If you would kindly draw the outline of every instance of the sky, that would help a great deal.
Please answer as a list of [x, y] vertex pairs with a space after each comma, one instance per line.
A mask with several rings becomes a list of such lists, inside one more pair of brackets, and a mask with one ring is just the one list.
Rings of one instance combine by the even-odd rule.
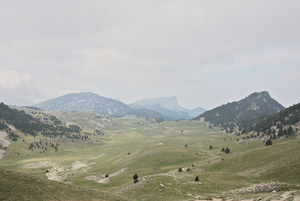
[[300, 0], [243, 0], [239, 1], [223, 0], [191, 0], [183, 1], [153, 0], [149, 1], [139, 0], [113, 0], [105, 1], [87, 0], [83, 1], [75, 0], [58, 1], [54, 0], [30, 0], [26, 1], [0, 0], [0, 102], [10, 105], [31, 105], [70, 93], [85, 92], [92, 92], [108, 98], [118, 99], [126, 104], [147, 98], [176, 96], [180, 105], [188, 109], [199, 107], [211, 109], [226, 103], [240, 100], [254, 92], [268, 91], [273, 98], [286, 107], [300, 103]]

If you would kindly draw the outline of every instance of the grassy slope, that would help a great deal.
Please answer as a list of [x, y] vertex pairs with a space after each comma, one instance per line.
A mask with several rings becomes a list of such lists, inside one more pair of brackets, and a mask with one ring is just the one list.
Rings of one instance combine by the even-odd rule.
[[47, 180], [21, 173], [7, 170], [0, 168], [1, 181], [0, 184], [0, 200], [58, 200], [98, 200], [117, 201], [128, 200], [120, 196], [105, 192], [87, 189]]
[[[25, 139], [25, 144], [20, 140], [11, 143], [6, 153], [5, 158], [0, 161], [1, 166], [8, 169], [16, 170], [43, 178], [47, 178], [45, 174], [46, 169], [51, 169], [51, 167], [46, 167], [26, 169], [21, 168], [25, 164], [32, 163], [28, 159], [51, 161], [68, 169], [76, 160], [90, 164], [86, 171], [69, 172], [66, 176], [66, 180], [76, 185], [92, 189], [110, 191], [137, 200], [145, 199], [152, 200], [176, 200], [189, 199], [201, 195], [210, 195], [262, 182], [279, 181], [295, 184], [299, 181], [299, 166], [300, 162], [297, 156], [300, 152], [298, 145], [300, 141], [296, 139], [276, 140], [272, 142], [276, 145], [265, 147], [263, 140], [238, 142], [235, 139], [244, 137], [225, 134], [216, 129], [210, 129], [202, 123], [194, 121], [166, 122], [155, 124], [151, 121], [144, 119], [117, 119], [112, 126], [103, 128], [99, 127], [106, 135], [91, 135], [89, 141], [71, 142], [61, 142], [56, 153], [53, 148], [42, 154], [38, 148], [33, 151], [28, 150], [28, 142], [43, 138], [38, 135], [37, 139], [19, 133], [21, 137]], [[123, 174], [111, 177], [111, 183], [97, 183], [93, 181], [84, 179], [84, 176], [102, 174], [111, 174], [123, 168], [128, 168]], [[79, 119], [84, 122], [85, 131], [92, 132], [96, 124], [92, 124], [85, 119], [82, 112], [76, 119], [76, 124]], [[185, 168], [190, 167], [193, 171], [177, 173], [179, 167]], [[134, 184], [132, 177], [136, 172], [139, 176], [140, 183]], [[106, 145], [95, 145], [88, 143], [97, 140], [103, 141]], [[230, 147], [231, 153], [227, 154], [220, 152], [222, 148]], [[194, 179], [198, 174], [201, 184], [195, 183]], [[213, 149], [208, 149], [211, 144]], [[163, 188], [160, 182], [164, 184]]]

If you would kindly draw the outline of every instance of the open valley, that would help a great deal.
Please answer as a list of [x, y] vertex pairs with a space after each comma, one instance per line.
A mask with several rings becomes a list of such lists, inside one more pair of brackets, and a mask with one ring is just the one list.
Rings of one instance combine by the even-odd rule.
[[[87, 112], [49, 112], [66, 124], [76, 124], [82, 128], [81, 137], [77, 139], [61, 137], [45, 137], [40, 134], [36, 136], [25, 134], [17, 129], [13, 132], [20, 136], [17, 141], [11, 141], [7, 148], [2, 147], [5, 152], [3, 157], [0, 161], [0, 167], [5, 169], [19, 172], [44, 179], [56, 181], [68, 185], [104, 191], [129, 199], [136, 200], [204, 200], [208, 199], [219, 200], [260, 200], [280, 199], [284, 196], [291, 199], [299, 198], [300, 162], [300, 145], [299, 132], [290, 137], [273, 140], [273, 146], [265, 146], [266, 138], [244, 138], [250, 134], [238, 135], [221, 131], [218, 127], [213, 128], [204, 122], [192, 120], [156, 122], [153, 118], [125, 118], [113, 119]], [[37, 117], [47, 115], [46, 111], [32, 111], [27, 109], [30, 114]], [[229, 148], [230, 153], [221, 152], [222, 148]], [[133, 175], [138, 174], [138, 182], [134, 182]], [[195, 181], [196, 176], [199, 180]]]

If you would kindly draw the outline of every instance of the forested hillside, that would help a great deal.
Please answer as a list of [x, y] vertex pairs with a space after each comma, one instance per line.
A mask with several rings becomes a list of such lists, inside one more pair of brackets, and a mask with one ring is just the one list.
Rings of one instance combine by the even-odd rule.
[[300, 121], [300, 103], [295, 105], [294, 105], [276, 114], [263, 118], [257, 119], [256, 121], [250, 122], [253, 126], [248, 130], [253, 131], [254, 131], [258, 133], [262, 132], [270, 136], [272, 136], [272, 138], [280, 137], [286, 135], [290, 135], [294, 132], [298, 132], [298, 125]]
[[[237, 102], [227, 103], [227, 104], [205, 112], [199, 116], [194, 119], [199, 120], [202, 118], [214, 126], [220, 126], [224, 129], [228, 130], [228, 132], [233, 132], [233, 128], [237, 125], [241, 125], [241, 122], [245, 122], [259, 117], [265, 115], [274, 114], [285, 108], [275, 100], [271, 98], [268, 92], [262, 92], [258, 93], [256, 92], [243, 99]], [[243, 129], [245, 128], [240, 128]]]
[[[34, 136], [38, 135], [38, 133], [44, 136], [54, 137], [63, 136], [70, 138], [78, 138], [78, 135], [80, 135], [81, 128], [76, 125], [72, 125], [66, 126], [58, 119], [54, 116], [51, 115], [43, 117], [43, 120], [48, 120], [46, 121], [50, 123], [44, 123], [39, 119], [27, 114], [23, 111], [15, 110], [17, 109], [12, 109], [3, 103], [0, 103], [0, 123], [1, 121], [0, 127], [3, 129], [7, 128], [7, 124], [13, 125], [14, 127], [18, 129], [22, 132]], [[12, 139], [17, 140], [18, 136], [14, 136], [13, 132], [9, 132], [14, 138]]]

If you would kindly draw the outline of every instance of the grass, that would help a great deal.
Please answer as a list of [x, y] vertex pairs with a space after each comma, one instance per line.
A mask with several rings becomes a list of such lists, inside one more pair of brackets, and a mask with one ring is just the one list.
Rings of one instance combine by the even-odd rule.
[[[53, 166], [36, 168], [24, 169], [22, 165], [44, 161], [50, 161], [65, 169], [59, 175], [64, 175], [67, 182], [72, 182], [74, 185], [90, 189], [113, 192], [135, 200], [178, 200], [200, 198], [209, 198], [213, 196], [221, 196], [222, 192], [248, 186], [252, 184], [275, 181], [279, 181], [297, 185], [300, 178], [300, 161], [297, 157], [300, 152], [299, 140], [295, 136], [291, 138], [282, 140], [274, 140], [272, 146], [265, 147], [262, 139], [237, 141], [247, 135], [238, 136], [221, 132], [217, 129], [211, 129], [202, 122], [193, 121], [165, 122], [158, 124], [148, 119], [115, 119], [105, 127], [97, 127], [97, 119], [90, 120], [87, 113], [72, 114], [65, 118], [76, 120], [77, 125], [83, 122], [85, 132], [93, 133], [94, 129], [101, 129], [105, 135], [89, 135], [89, 140], [76, 142], [68, 141], [59, 143], [57, 152], [52, 148], [40, 154], [41, 149], [28, 150], [29, 142], [41, 139], [43, 144], [51, 141], [46, 138], [26, 136], [16, 130], [21, 137], [17, 142], [12, 142], [6, 152], [4, 158], [0, 160], [0, 167], [21, 172], [46, 179], [46, 169], [50, 170]], [[104, 174], [111, 175], [126, 167], [126, 172], [110, 178], [111, 183], [99, 183], [84, 179], [85, 176]], [[89, 165], [73, 171], [75, 160]], [[137, 172], [140, 182], [134, 185], [132, 177]], [[180, 174], [177, 170], [181, 168], [191, 167], [191, 171], [184, 171]], [[105, 145], [90, 144], [100, 139]], [[220, 150], [228, 147], [231, 154], [226, 154]], [[201, 184], [194, 182], [195, 176], [199, 176]], [[23, 138], [26, 143], [22, 143]], [[210, 145], [214, 149], [209, 149]]]
[[0, 168], [1, 181], [0, 184], [0, 200], [37, 200], [41, 201], [54, 200], [63, 200], [61, 201], [70, 200], [86, 200], [117, 201], [128, 200], [120, 196], [105, 192], [92, 190], [75, 186], [70, 185], [56, 182], [44, 179], [13, 171], [11, 171]]

